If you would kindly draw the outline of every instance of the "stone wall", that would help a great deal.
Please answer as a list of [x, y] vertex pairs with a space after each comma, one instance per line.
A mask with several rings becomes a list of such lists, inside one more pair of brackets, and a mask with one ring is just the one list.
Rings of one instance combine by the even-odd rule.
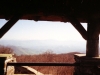
[[75, 54], [75, 57], [74, 55], [76, 63], [79, 63], [80, 66], [76, 66], [75, 68], [75, 71], [74, 75], [100, 75], [100, 57], [86, 57], [86, 55], [84, 54]]

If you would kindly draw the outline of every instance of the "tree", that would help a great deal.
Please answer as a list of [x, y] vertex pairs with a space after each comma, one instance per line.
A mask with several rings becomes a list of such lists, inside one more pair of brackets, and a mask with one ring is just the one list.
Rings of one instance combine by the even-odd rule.
[[9, 54], [13, 53], [13, 50], [11, 48], [3, 46], [0, 45], [0, 54]]

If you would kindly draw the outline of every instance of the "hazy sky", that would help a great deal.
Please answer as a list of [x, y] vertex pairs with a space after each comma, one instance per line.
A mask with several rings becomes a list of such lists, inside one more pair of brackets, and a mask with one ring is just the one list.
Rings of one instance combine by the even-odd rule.
[[[19, 20], [4, 36], [1, 38], [5, 40], [5, 39], [8, 40], [55, 40], [64, 41], [73, 40], [77, 41], [75, 40], [80, 40], [80, 41], [84, 40], [75, 28], [69, 23], [58, 22], [44, 21], [40, 21], [36, 22], [32, 20], [31, 21], [29, 20]], [[2, 19], [0, 21], [0, 27], [2, 27], [7, 21]], [[85, 28], [86, 30], [87, 26], [86, 24], [82, 24]]]

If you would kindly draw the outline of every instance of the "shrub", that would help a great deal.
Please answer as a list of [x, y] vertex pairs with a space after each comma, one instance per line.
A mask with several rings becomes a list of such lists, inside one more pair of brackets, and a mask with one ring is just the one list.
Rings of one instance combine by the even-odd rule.
[[13, 53], [13, 51], [10, 47], [2, 46], [0, 44], [0, 54], [9, 54]]

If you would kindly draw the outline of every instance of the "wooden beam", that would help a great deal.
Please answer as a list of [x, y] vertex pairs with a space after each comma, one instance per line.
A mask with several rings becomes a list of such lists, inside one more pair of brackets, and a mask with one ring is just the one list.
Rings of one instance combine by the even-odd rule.
[[87, 57], [98, 57], [99, 55], [99, 23], [98, 23], [96, 19], [96, 21], [94, 20], [89, 20], [88, 23], [87, 34], [88, 32], [87, 38], [88, 36], [87, 41], [86, 54]]
[[22, 15], [20, 14], [16, 14], [3, 26], [0, 30], [0, 38], [2, 38], [5, 33], [18, 21]]
[[70, 22], [76, 29], [81, 35], [86, 41], [87, 39], [87, 32], [77, 19], [75, 17], [68, 15], [67, 16], [67, 17]]
[[35, 63], [36, 62], [32, 63], [7, 63], [7, 66], [79, 66], [81, 64], [77, 63], [69, 63], [65, 62], [67, 63], [61, 62], [62, 63], [56, 62], [57, 63], [53, 62], [46, 62], [48, 63], [43, 62], [39, 62]]

